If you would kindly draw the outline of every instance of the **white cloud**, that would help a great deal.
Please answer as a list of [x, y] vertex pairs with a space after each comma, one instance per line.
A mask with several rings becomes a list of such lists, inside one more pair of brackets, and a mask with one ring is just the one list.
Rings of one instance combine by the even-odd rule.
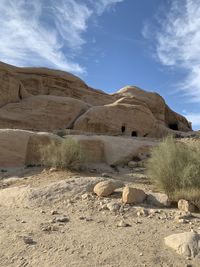
[[163, 65], [181, 68], [186, 72], [186, 76], [182, 83], [179, 84], [179, 86], [186, 94], [190, 96], [190, 100], [197, 102], [200, 102], [200, 5], [199, 1], [195, 0], [174, 0], [171, 4], [171, 8], [169, 12], [165, 18], [160, 21], [161, 25], [161, 29], [157, 35], [157, 45], [156, 50], [158, 58]]
[[200, 129], [200, 112], [199, 114], [197, 113], [190, 113], [192, 114], [187, 114], [185, 115], [189, 122], [190, 121], [191, 121], [193, 126], [196, 127], [197, 125]]
[[[89, 21], [94, 13], [100, 15], [111, 5], [124, 0], [99, 0], [92, 4], [87, 1], [71, 0], [36, 0], [32, 1], [22, 0], [0, 0], [0, 7], [0, 60], [12, 64], [19, 66], [48, 66], [76, 73], [82, 73], [85, 71], [83, 67], [79, 65], [75, 57], [81, 49], [86, 41], [82, 35], [87, 31]], [[101, 8], [102, 12], [98, 12]], [[96, 4], [98, 4], [98, 10]]]
[[125, 1], [123, 0], [99, 0], [94, 3], [94, 4], [96, 8], [97, 14], [100, 15], [104, 12], [109, 9], [116, 4]]

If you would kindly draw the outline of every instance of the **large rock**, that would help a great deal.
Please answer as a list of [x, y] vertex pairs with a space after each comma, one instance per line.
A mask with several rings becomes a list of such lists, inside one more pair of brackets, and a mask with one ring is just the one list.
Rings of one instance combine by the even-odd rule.
[[147, 195], [146, 202], [150, 205], [157, 207], [168, 207], [172, 204], [171, 203], [167, 195], [163, 193], [157, 193], [149, 192], [151, 193], [147, 193]]
[[0, 128], [14, 128], [30, 130], [51, 131], [58, 129], [64, 129], [73, 127], [73, 124], [77, 117], [88, 109], [88, 105], [81, 101], [76, 99], [65, 97], [40, 95], [36, 96], [29, 97], [17, 103], [11, 103], [6, 105], [0, 109]]
[[156, 121], [150, 110], [140, 105], [136, 105], [122, 104], [115, 103], [109, 105], [94, 107], [90, 109], [84, 114], [78, 118], [74, 125], [74, 130], [81, 130], [87, 132], [99, 133], [103, 134], [114, 135], [123, 135], [121, 134], [132, 136], [146, 136], [150, 134], [153, 130], [155, 126]]
[[[172, 111], [166, 104], [163, 98], [156, 93], [147, 92], [137, 87], [132, 86], [128, 86], [119, 90], [116, 94], [110, 95], [98, 90], [92, 89], [78, 77], [66, 72], [41, 68], [19, 68], [2, 63], [0, 63], [0, 128], [14, 128], [52, 131], [58, 129], [74, 129], [82, 132], [89, 132], [98, 134], [132, 136], [155, 137], [159, 138], [166, 136], [170, 133], [176, 135], [178, 131], [191, 131], [191, 124], [182, 116]], [[89, 104], [91, 107], [86, 113]]]
[[158, 141], [150, 139], [141, 138], [134, 139], [130, 138], [116, 137], [100, 135], [99, 136], [73, 135], [68, 135], [80, 144], [85, 150], [88, 156], [89, 162], [101, 162], [106, 163], [110, 165], [117, 165], [127, 163], [136, 157], [141, 157], [141, 151], [143, 151], [143, 155], [149, 153], [151, 148], [157, 145]]
[[18, 102], [23, 98], [29, 95], [26, 93], [24, 88], [20, 81], [17, 79], [13, 72], [10, 71], [6, 68], [0, 65], [0, 107], [1, 107], [9, 103]]
[[0, 158], [0, 168], [18, 167], [22, 167], [26, 165], [32, 164], [36, 164], [40, 163], [40, 154], [38, 150], [39, 146], [47, 144], [53, 141], [61, 141], [62, 139], [52, 134], [46, 133], [35, 133], [30, 131], [5, 129], [0, 129], [0, 145], [1, 149]]
[[165, 244], [176, 251], [177, 253], [186, 257], [194, 257], [199, 253], [200, 249], [200, 235], [194, 232], [183, 232], [185, 233], [174, 234], [169, 236], [164, 239], [165, 240]]
[[102, 197], [106, 197], [110, 195], [114, 192], [115, 188], [115, 184], [111, 181], [102, 181], [95, 185], [94, 189], [94, 193], [98, 196]]
[[145, 192], [143, 190], [127, 186], [123, 189], [122, 198], [123, 203], [130, 204], [137, 204], [141, 203], [145, 200], [146, 196]]

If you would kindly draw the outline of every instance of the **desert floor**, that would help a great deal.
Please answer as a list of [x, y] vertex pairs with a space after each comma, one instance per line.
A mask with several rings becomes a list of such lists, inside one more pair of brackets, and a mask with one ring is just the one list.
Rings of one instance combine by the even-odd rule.
[[[189, 266], [200, 267], [200, 258], [188, 259], [179, 255], [164, 244], [164, 237], [172, 234], [192, 230], [200, 231], [200, 214], [197, 214], [186, 223], [178, 222], [177, 217], [180, 213], [176, 207], [168, 209], [155, 208], [145, 205], [141, 206], [121, 205], [121, 189], [108, 198], [100, 198], [91, 193], [94, 184], [104, 179], [101, 172], [75, 173], [60, 171], [51, 172], [40, 168], [15, 169], [0, 174], [0, 267], [10, 266], [17, 267], [27, 266], [48, 267], [138, 267], [146, 266], [151, 267], [183, 267]], [[133, 170], [121, 168], [117, 171], [110, 173], [111, 178], [122, 181], [126, 184], [132, 184], [137, 187], [147, 190], [152, 189], [143, 169], [137, 169]], [[119, 203], [121, 207], [118, 211], [111, 211], [104, 206], [109, 203]], [[148, 211], [148, 216], [138, 216], [137, 212], [142, 208]], [[118, 226], [123, 221], [126, 225]]]

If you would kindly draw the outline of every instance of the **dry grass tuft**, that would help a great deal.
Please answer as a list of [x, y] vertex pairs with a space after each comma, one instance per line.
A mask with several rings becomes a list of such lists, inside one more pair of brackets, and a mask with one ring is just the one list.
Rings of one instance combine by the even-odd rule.
[[152, 150], [151, 158], [148, 160], [147, 167], [147, 174], [150, 178], [153, 184], [159, 189], [165, 192], [171, 199], [176, 201], [182, 198], [193, 201], [193, 202], [200, 203], [200, 143], [188, 141], [187, 143], [174, 141], [173, 137], [168, 137], [160, 143], [160, 145]]
[[46, 146], [41, 146], [40, 149], [41, 160], [44, 166], [53, 167], [64, 169], [75, 170], [80, 170], [85, 168], [86, 164], [86, 154], [83, 150], [80, 145], [70, 138], [65, 138], [61, 143], [57, 143], [53, 142], [50, 144]]

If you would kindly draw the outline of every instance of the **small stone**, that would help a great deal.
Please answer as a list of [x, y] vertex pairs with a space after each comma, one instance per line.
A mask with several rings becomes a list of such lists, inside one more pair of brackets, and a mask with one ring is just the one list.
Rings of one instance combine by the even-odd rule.
[[111, 212], [115, 212], [119, 210], [120, 208], [120, 204], [118, 203], [109, 203], [108, 202], [107, 207]]
[[21, 223], [26, 223], [26, 221], [22, 220]]
[[123, 220], [121, 220], [121, 221], [117, 223], [117, 227], [127, 227], [131, 226], [131, 225], [127, 223]]
[[29, 245], [33, 245], [37, 243], [32, 239], [32, 238], [28, 236], [24, 236], [23, 239], [24, 243]]
[[128, 161], [128, 167], [131, 168], [137, 168], [138, 166], [138, 162], [134, 161], [130, 161], [129, 163]]
[[179, 220], [178, 219], [179, 223], [183, 223], [184, 224], [189, 223], [189, 220], [183, 219], [184, 218], [180, 219]]
[[107, 173], [102, 173], [101, 176], [105, 178], [111, 178], [111, 175]]
[[123, 189], [122, 197], [122, 201], [125, 203], [132, 204], [136, 204], [141, 203], [145, 200], [146, 196], [145, 192], [143, 190], [127, 186]]
[[51, 173], [56, 172], [59, 170], [57, 168], [53, 168], [53, 167], [49, 169], [50, 174]]
[[53, 210], [49, 213], [51, 213], [51, 215], [55, 215], [59, 213], [55, 210]]
[[178, 202], [178, 209], [182, 211], [189, 212], [195, 212], [196, 208], [194, 204], [193, 204], [189, 201], [182, 199], [181, 198]]
[[63, 222], [61, 223], [65, 222], [63, 223], [69, 222], [69, 219], [67, 217], [63, 216], [64, 217], [60, 217], [56, 218], [56, 222]]
[[92, 196], [88, 193], [86, 193], [81, 196], [82, 200], [87, 200]]
[[142, 208], [137, 211], [137, 215], [138, 217], [141, 216], [148, 216], [149, 214], [148, 210], [146, 209]]
[[53, 225], [52, 227], [52, 225], [48, 225], [48, 226], [41, 227], [43, 228], [40, 230], [45, 231], [49, 231], [47, 232], [52, 231], [57, 231], [58, 229], [59, 228]]

